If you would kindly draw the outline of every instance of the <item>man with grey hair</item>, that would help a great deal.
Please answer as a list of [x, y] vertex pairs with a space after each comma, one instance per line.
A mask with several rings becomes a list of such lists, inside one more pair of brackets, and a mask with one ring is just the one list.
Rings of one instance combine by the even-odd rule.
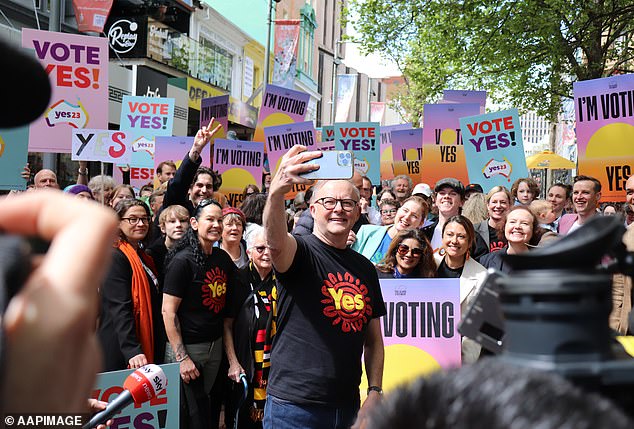
[[[287, 233], [284, 211], [284, 194], [297, 184], [310, 184], [300, 175], [320, 168], [309, 162], [320, 155], [319, 151], [307, 152], [305, 146], [296, 145], [282, 159], [278, 170], [272, 181], [264, 214], [264, 225], [277, 280], [277, 333], [273, 342], [270, 373], [264, 419], [264, 428], [337, 428], [350, 427], [358, 416], [358, 422], [363, 421], [368, 412], [380, 401], [384, 354], [379, 317], [386, 313], [376, 272], [369, 260], [347, 247], [348, 235], [359, 215], [359, 191], [350, 181], [342, 180], [319, 181], [315, 186], [310, 208], [314, 221], [313, 233], [306, 236], [294, 236]], [[363, 353], [368, 381], [368, 396], [360, 410], [359, 386], [361, 379], [361, 359]]]
[[47, 169], [42, 169], [35, 175], [34, 180], [34, 184], [36, 189], [43, 189], [48, 188], [55, 189], [59, 189], [59, 185], [57, 181], [57, 177], [55, 173], [51, 170]]
[[392, 181], [392, 190], [397, 200], [401, 203], [406, 199], [410, 197], [412, 192], [413, 186], [413, 182], [411, 178], [407, 175], [400, 175], [395, 177]]

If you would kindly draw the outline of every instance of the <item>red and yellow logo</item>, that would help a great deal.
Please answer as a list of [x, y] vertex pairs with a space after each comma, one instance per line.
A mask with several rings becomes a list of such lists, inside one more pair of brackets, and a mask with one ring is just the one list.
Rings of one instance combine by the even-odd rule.
[[218, 267], [217, 267], [206, 273], [206, 277], [202, 287], [202, 293], [203, 305], [207, 307], [211, 312], [218, 313], [224, 308], [226, 299], [226, 290], [227, 276], [225, 272]]
[[372, 309], [367, 287], [349, 273], [344, 273], [328, 274], [328, 279], [324, 281], [322, 288], [322, 294], [326, 297], [320, 301], [325, 305], [323, 311], [324, 315], [332, 319], [332, 324], [335, 325], [341, 324], [341, 328], [343, 332], [360, 332], [365, 324], [367, 324], [372, 314]]

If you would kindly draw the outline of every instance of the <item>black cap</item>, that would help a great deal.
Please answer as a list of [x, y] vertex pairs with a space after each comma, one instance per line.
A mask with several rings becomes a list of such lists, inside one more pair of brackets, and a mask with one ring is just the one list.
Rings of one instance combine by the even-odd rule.
[[464, 197], [465, 191], [464, 185], [458, 180], [454, 178], [443, 178], [436, 182], [434, 190], [438, 193], [442, 188], [449, 187], [453, 189], [463, 197]]
[[468, 184], [465, 188], [465, 193], [467, 192], [471, 192], [484, 193], [482, 186], [476, 183], [470, 183], [472, 184]]
[[[34, 54], [30, 55], [25, 51], [11, 45], [0, 39], [0, 56], [4, 62], [5, 66], [0, 68], [0, 88], [6, 102], [0, 105], [0, 128], [10, 128], [25, 125], [38, 118], [48, 106], [51, 93], [51, 87], [49, 78], [43, 67], [37, 60]], [[28, 82], [24, 85], [16, 84], [18, 82]]]

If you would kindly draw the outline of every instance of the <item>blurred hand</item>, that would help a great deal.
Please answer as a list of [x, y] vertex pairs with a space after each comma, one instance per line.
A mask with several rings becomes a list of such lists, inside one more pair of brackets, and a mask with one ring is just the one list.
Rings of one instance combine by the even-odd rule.
[[10, 199], [0, 200], [0, 230], [14, 234], [40, 237], [51, 242], [49, 250], [34, 269], [18, 294], [10, 301], [4, 316], [6, 343], [5, 377], [3, 381], [4, 412], [30, 412], [35, 409], [42, 413], [80, 413], [86, 411], [86, 401], [93, 387], [96, 374], [101, 366], [101, 356], [94, 330], [97, 313], [97, 293], [110, 259], [112, 245], [118, 223], [112, 210], [53, 191], [43, 190], [36, 193], [25, 193]]

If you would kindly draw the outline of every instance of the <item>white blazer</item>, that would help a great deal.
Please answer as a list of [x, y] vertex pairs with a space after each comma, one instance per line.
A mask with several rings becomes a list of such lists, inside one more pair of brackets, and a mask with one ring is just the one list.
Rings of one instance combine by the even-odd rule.
[[[465, 262], [462, 274], [460, 277], [460, 289], [461, 317], [463, 317], [469, 305], [474, 298], [481, 287], [486, 276], [487, 272], [486, 268], [472, 258], [468, 258]], [[478, 358], [482, 347], [474, 341], [463, 336], [462, 341], [462, 363], [474, 363]], [[438, 251], [434, 253], [434, 258], [437, 268], [445, 257]]]

